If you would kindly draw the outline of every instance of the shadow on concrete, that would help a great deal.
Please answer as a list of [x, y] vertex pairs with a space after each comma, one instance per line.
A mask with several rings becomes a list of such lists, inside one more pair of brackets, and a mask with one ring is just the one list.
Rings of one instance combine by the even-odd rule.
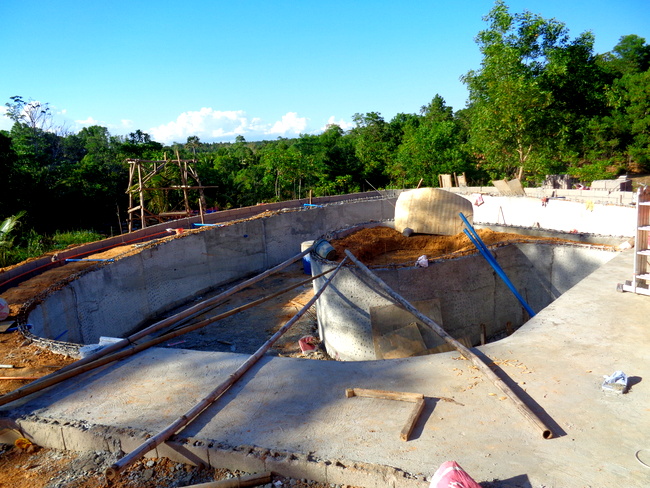
[[533, 488], [527, 475], [523, 474], [517, 476], [506, 479], [500, 480], [496, 479], [490, 482], [482, 482], [478, 484], [483, 488]]
[[630, 392], [633, 386], [641, 382], [642, 381], [642, 377], [635, 376], [631, 376], [629, 377], [628, 378], [628, 386], [626, 392], [626, 394]]
[[559, 438], [567, 435], [566, 431], [548, 414], [542, 406], [538, 403], [524, 390], [513, 380], [496, 364], [487, 356], [475, 347], [472, 351], [511, 389], [528, 408], [537, 415], [540, 419], [552, 432], [552, 438]]
[[423, 434], [424, 427], [435, 410], [437, 403], [442, 399], [433, 397], [425, 397], [425, 404], [423, 409], [408, 439], [409, 440], [414, 440], [419, 438]]

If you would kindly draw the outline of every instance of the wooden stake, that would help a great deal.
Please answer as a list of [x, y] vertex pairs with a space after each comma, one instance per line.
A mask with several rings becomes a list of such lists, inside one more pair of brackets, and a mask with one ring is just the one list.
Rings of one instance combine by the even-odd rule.
[[414, 409], [411, 412], [405, 424], [400, 433], [400, 440], [407, 441], [416, 423], [420, 416], [425, 404], [424, 397], [416, 402]]
[[232, 374], [200, 402], [162, 431], [146, 441], [133, 451], [108, 468], [105, 473], [108, 480], [112, 480], [118, 477], [121, 470], [133, 463], [145, 454], [156, 447], [193, 420], [220, 397], [254, 365], [290, 327], [302, 317], [312, 306], [332, 281], [348, 258], [344, 258], [328, 279], [303, 308], [284, 325], [246, 361]]
[[499, 378], [489, 366], [485, 363], [473, 352], [455, 339], [444, 330], [441, 326], [431, 319], [420, 312], [404, 298], [389, 287], [386, 283], [373, 273], [348, 250], [345, 250], [346, 255], [350, 258], [360, 271], [390, 296], [391, 299], [413, 315], [435, 332], [462, 355], [469, 360], [508, 397], [523, 416], [537, 427], [542, 433], [543, 438], [548, 439], [553, 437], [552, 431], [517, 395], [504, 381]]

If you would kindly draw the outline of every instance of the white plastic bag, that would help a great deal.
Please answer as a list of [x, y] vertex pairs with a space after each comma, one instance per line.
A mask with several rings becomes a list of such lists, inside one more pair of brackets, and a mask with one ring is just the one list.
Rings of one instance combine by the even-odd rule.
[[624, 372], [620, 371], [616, 371], [610, 376], [603, 375], [604, 381], [602, 385], [602, 389], [606, 391], [611, 391], [617, 393], [624, 393], [627, 391], [628, 381], [628, 377]]

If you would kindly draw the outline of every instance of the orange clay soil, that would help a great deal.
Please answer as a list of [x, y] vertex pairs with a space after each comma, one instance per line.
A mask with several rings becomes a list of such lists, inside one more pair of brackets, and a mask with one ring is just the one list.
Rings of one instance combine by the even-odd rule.
[[[462, 255], [477, 252], [475, 247], [466, 235], [462, 232], [452, 236], [415, 234], [410, 237], [403, 236], [400, 232], [388, 227], [377, 226], [370, 228], [364, 228], [340, 239], [329, 241], [337, 253], [337, 259], [343, 259], [346, 248], [366, 265], [381, 265], [414, 263], [420, 256], [425, 255], [430, 259]], [[480, 229], [476, 231], [487, 246], [503, 245], [515, 242], [537, 241], [556, 243], [570, 243], [575, 242], [561, 239], [529, 236], [511, 233], [496, 232], [489, 229]]]

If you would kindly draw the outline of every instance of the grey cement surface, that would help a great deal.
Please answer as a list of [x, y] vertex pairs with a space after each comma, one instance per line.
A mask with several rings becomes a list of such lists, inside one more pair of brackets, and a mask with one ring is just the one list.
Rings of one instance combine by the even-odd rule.
[[[496, 362], [530, 406], [547, 420], [557, 437], [548, 440], [503, 397], [502, 393], [456, 353], [394, 360], [362, 362], [337, 362], [265, 357], [241, 380], [167, 446], [159, 446], [157, 453], [252, 470], [269, 468], [299, 477], [363, 486], [426, 486], [424, 476], [431, 476], [442, 462], [454, 459], [479, 482], [502, 479], [501, 487], [650, 487], [650, 470], [634, 457], [650, 458], [650, 299], [646, 296], [615, 292], [616, 284], [631, 277], [633, 252], [623, 252], [572, 288], [508, 338], [477, 349]], [[248, 357], [241, 354], [152, 349], [23, 401], [1, 407], [0, 416], [16, 419], [39, 444], [71, 449], [104, 448], [130, 450], [187, 411]], [[401, 441], [398, 436], [412, 405], [394, 401], [344, 397], [346, 387], [372, 388], [425, 394], [427, 405], [409, 441]], [[631, 377], [632, 389], [623, 396], [601, 391], [602, 378], [620, 369]]]

